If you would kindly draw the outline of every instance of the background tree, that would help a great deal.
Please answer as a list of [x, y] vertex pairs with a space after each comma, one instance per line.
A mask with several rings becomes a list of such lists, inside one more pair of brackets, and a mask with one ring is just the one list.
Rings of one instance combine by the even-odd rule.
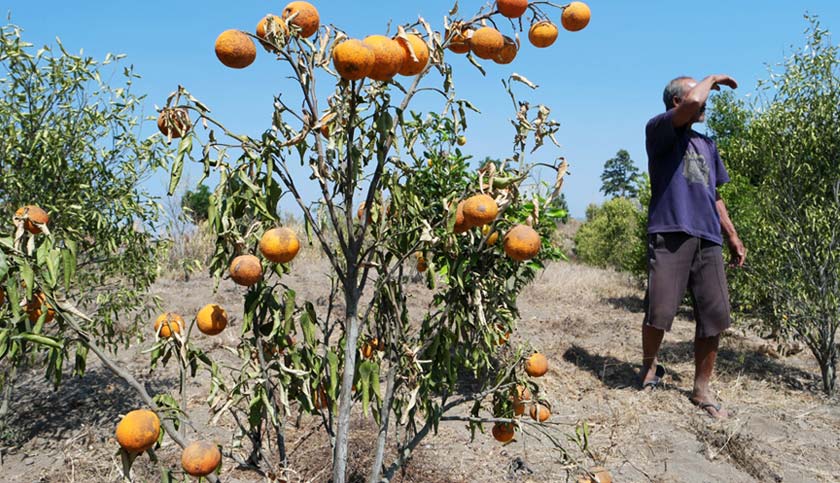
[[600, 190], [606, 197], [617, 197], [634, 198], [638, 196], [636, 188], [637, 180], [639, 173], [628, 152], [621, 148], [616, 154], [616, 156], [606, 161], [604, 166], [604, 170], [601, 176], [602, 186]]
[[838, 47], [830, 43], [829, 33], [822, 29], [815, 18], [808, 17], [807, 45], [784, 60], [781, 72], [772, 72], [769, 80], [760, 82], [757, 99], [748, 105], [727, 94], [716, 97], [709, 124], [733, 179], [723, 190], [733, 219], [749, 250], [747, 270], [735, 278], [741, 309], [761, 317], [765, 328], [781, 334], [791, 334], [806, 344], [820, 364], [824, 392], [831, 394], [835, 388], [838, 351], [836, 336], [840, 320], [840, 167], [837, 160], [840, 149], [840, 59]]
[[209, 209], [211, 192], [208, 185], [200, 184], [195, 191], [187, 190], [183, 196], [181, 202], [181, 206], [187, 216], [197, 225], [208, 219], [208, 213]]

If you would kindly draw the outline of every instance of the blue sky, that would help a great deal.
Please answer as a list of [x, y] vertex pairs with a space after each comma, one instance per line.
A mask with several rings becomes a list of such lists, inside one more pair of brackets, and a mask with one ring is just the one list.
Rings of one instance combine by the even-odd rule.
[[[575, 33], [562, 31], [556, 43], [548, 49], [535, 49], [526, 43], [511, 66], [487, 65], [488, 76], [483, 77], [461, 56], [450, 55], [460, 96], [472, 100], [483, 114], [471, 116], [466, 150], [477, 158], [509, 156], [512, 131], [508, 121], [513, 111], [499, 80], [516, 71], [540, 86], [538, 93], [520, 93], [548, 104], [561, 125], [558, 137], [563, 148], [545, 150], [546, 161], [562, 154], [570, 161], [572, 174], [564, 188], [573, 216], [582, 217], [588, 203], [602, 201], [599, 178], [604, 162], [619, 149], [627, 149], [640, 169], [646, 169], [643, 134], [644, 122], [662, 109], [661, 92], [666, 82], [677, 75], [701, 76], [725, 72], [740, 81], [739, 96], [747, 95], [767, 73], [767, 65], [780, 62], [785, 54], [804, 43], [805, 12], [819, 15], [824, 28], [840, 33], [840, 0], [785, 1], [769, 0], [706, 1], [702, 2], [591, 0], [592, 20], [586, 30]], [[260, 50], [255, 64], [242, 71], [222, 67], [213, 54], [213, 42], [220, 32], [233, 27], [251, 31], [265, 13], [280, 13], [286, 2], [244, 1], [158, 1], [130, 2], [100, 1], [68, 2], [13, 0], [3, 4], [3, 14], [10, 13], [12, 22], [24, 28], [24, 39], [39, 46], [60, 38], [69, 51], [85, 53], [101, 59], [107, 52], [124, 54], [142, 77], [135, 92], [146, 93], [148, 114], [182, 83], [234, 131], [257, 136], [269, 125], [273, 96], [292, 85], [284, 81], [285, 67]], [[397, 24], [415, 20], [419, 14], [439, 30], [451, 1], [321, 1], [312, 2], [318, 7], [323, 23], [333, 23], [355, 37], [385, 32], [390, 20]], [[460, 0], [462, 13], [476, 12], [484, 1]], [[163, 193], [162, 178], [156, 178], [150, 190]], [[431, 97], [413, 107], [433, 106]], [[559, 11], [549, 9], [554, 20], [559, 22]], [[499, 24], [506, 33], [511, 33], [510, 25]]]

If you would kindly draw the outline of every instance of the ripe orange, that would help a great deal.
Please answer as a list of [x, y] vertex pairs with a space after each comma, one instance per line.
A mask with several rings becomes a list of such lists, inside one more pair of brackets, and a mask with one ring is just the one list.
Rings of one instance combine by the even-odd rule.
[[152, 447], [158, 440], [160, 433], [160, 421], [157, 415], [153, 411], [146, 409], [138, 409], [127, 413], [116, 426], [116, 438], [121, 447], [126, 451], [130, 453], [141, 453]]
[[421, 273], [425, 272], [428, 268], [428, 264], [425, 258], [421, 256], [417, 259], [416, 267], [417, 271]]
[[305, 38], [310, 37], [317, 32], [320, 24], [320, 20], [318, 10], [310, 3], [303, 1], [293, 1], [284, 8], [282, 15], [284, 20], [288, 19], [293, 15], [297, 14], [295, 18], [288, 23], [300, 28], [300, 35]]
[[207, 441], [194, 441], [184, 448], [181, 459], [182, 467], [186, 473], [192, 476], [202, 477], [208, 475], [216, 470], [220, 464], [222, 455], [217, 445]]
[[482, 27], [474, 32], [470, 41], [470, 47], [473, 53], [478, 57], [484, 59], [492, 59], [496, 57], [504, 45], [504, 37], [499, 31], [491, 27]]
[[448, 45], [449, 50], [457, 54], [464, 54], [471, 51], [470, 40], [474, 32], [472, 29], [468, 28], [453, 32]]
[[359, 80], [369, 75], [374, 66], [376, 59], [374, 51], [367, 45], [361, 41], [356, 39], [351, 39], [340, 43], [333, 49], [333, 63], [337, 73], [343, 78], [349, 80]]
[[196, 317], [196, 323], [199, 330], [206, 335], [216, 335], [222, 332], [226, 327], [228, 320], [227, 313], [223, 308], [216, 304], [208, 304], [199, 311]]
[[[267, 15], [258, 22], [255, 32], [258, 38], [261, 39], [261, 44], [266, 51], [272, 52], [276, 50], [268, 41], [276, 43], [275, 39], [281, 34], [283, 37], [288, 36], [288, 28], [285, 22], [281, 17], [274, 15]], [[269, 18], [271, 18], [273, 22], [273, 29], [269, 29], [268, 24]]]
[[362, 356], [366, 359], [372, 359], [376, 346], [370, 341], [364, 343], [361, 350]]
[[191, 124], [187, 110], [183, 108], [165, 108], [160, 113], [157, 120], [157, 126], [162, 134], [170, 138], [175, 139], [180, 138], [190, 130]]
[[525, 364], [525, 370], [528, 375], [532, 377], [541, 377], [547, 372], [548, 368], [547, 359], [543, 354], [536, 352], [528, 358]]
[[487, 239], [486, 245], [491, 247], [495, 245], [496, 244], [499, 237], [499, 233], [498, 231], [494, 231]]
[[578, 1], [573, 1], [564, 9], [561, 18], [561, 24], [566, 30], [574, 32], [581, 30], [587, 26], [591, 17], [591, 11], [586, 3]]
[[251, 286], [259, 282], [262, 276], [262, 269], [260, 260], [254, 255], [247, 254], [235, 257], [231, 263], [229, 269], [231, 279], [236, 283], [243, 286]]
[[[400, 37], [395, 38], [405, 53], [401, 68], [399, 70], [399, 74], [406, 76], [415, 76], [422, 72], [427, 66], [430, 56], [429, 50], [427, 44], [420, 36], [413, 34], [407, 34], [407, 40]], [[411, 56], [412, 49], [417, 60]], [[408, 48], [410, 44], [411, 50]]]
[[514, 438], [515, 434], [515, 429], [513, 424], [509, 423], [502, 423], [498, 422], [494, 424], [492, 430], [492, 434], [495, 439], [500, 442], [505, 443], [509, 442]]
[[502, 48], [494, 58], [493, 60], [498, 64], [503, 64], [501, 65], [510, 64], [514, 60], [518, 52], [518, 46], [515, 40], [507, 36], [504, 36], [504, 44]]
[[457, 207], [456, 212], [456, 221], [453, 229], [454, 233], [459, 234], [464, 232], [468, 230], [473, 227], [466, 220], [464, 212], [464, 201], [460, 201]]
[[528, 0], [497, 0], [496, 2], [498, 11], [504, 16], [510, 18], [518, 18], [524, 14], [528, 6]]
[[44, 323], [48, 323], [54, 320], [55, 312], [46, 301], [46, 297], [43, 292], [34, 293], [32, 299], [26, 304], [25, 311], [27, 312], [29, 320], [33, 323], [37, 322], [43, 313], [43, 308], [45, 304], [47, 309]]
[[472, 226], [480, 226], [492, 222], [498, 214], [498, 206], [494, 199], [490, 196], [485, 194], [479, 194], [469, 197], [464, 203], [463, 208], [463, 212], [466, 223]]
[[530, 402], [532, 397], [530, 392], [527, 387], [522, 385], [518, 385], [515, 390], [515, 394], [513, 395], [513, 399], [514, 411], [515, 415], [520, 416], [524, 414], [526, 403]]
[[254, 43], [249, 36], [238, 30], [231, 29], [225, 31], [217, 37], [215, 44], [215, 50], [217, 58], [227, 67], [240, 69], [249, 66], [256, 59], [256, 48]]
[[404, 52], [403, 48], [398, 42], [383, 35], [372, 35], [365, 38], [363, 43], [373, 50], [375, 57], [374, 65], [367, 77], [374, 80], [383, 81], [391, 80], [401, 69], [404, 58]]
[[543, 20], [532, 25], [528, 34], [529, 41], [536, 47], [543, 48], [547, 47], [553, 44], [556, 40], [559, 32], [557, 26], [548, 20]]
[[167, 312], [158, 316], [155, 322], [154, 327], [155, 332], [158, 333], [161, 338], [169, 338], [174, 333], [181, 333], [182, 326], [184, 325], [184, 320], [179, 314], [172, 312]]
[[46, 211], [35, 205], [26, 205], [16, 210], [14, 217], [25, 218], [24, 225], [25, 230], [33, 234], [37, 234], [41, 233], [41, 229], [35, 224], [41, 224], [46, 225], [49, 221], [49, 216]]
[[262, 254], [269, 260], [276, 263], [287, 263], [294, 259], [300, 248], [300, 243], [294, 231], [285, 227], [271, 229], [265, 232], [259, 243], [259, 248]]
[[531, 418], [539, 422], [543, 422], [547, 420], [550, 416], [550, 408], [542, 402], [537, 402], [532, 406], [530, 410], [530, 414]]
[[521, 262], [532, 258], [537, 255], [540, 249], [541, 241], [539, 234], [534, 229], [529, 226], [520, 224], [513, 227], [504, 237], [504, 249], [506, 254], [513, 259]]

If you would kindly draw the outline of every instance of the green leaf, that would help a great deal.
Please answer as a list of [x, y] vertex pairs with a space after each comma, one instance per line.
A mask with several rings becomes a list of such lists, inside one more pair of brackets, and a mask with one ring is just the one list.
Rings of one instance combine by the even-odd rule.
[[23, 333], [13, 337], [16, 339], [22, 339], [31, 342], [49, 347], [56, 349], [62, 349], [63, 345], [61, 342], [49, 337], [41, 335], [29, 333]]

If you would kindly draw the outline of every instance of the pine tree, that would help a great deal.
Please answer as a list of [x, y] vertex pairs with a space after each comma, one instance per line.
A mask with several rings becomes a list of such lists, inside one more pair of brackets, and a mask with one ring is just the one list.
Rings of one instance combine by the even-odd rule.
[[622, 149], [617, 152], [616, 156], [606, 161], [603, 172], [601, 176], [602, 186], [600, 190], [606, 196], [613, 198], [617, 197], [634, 198], [638, 196], [637, 184], [636, 182], [639, 172], [630, 157], [629, 153], [626, 150]]

